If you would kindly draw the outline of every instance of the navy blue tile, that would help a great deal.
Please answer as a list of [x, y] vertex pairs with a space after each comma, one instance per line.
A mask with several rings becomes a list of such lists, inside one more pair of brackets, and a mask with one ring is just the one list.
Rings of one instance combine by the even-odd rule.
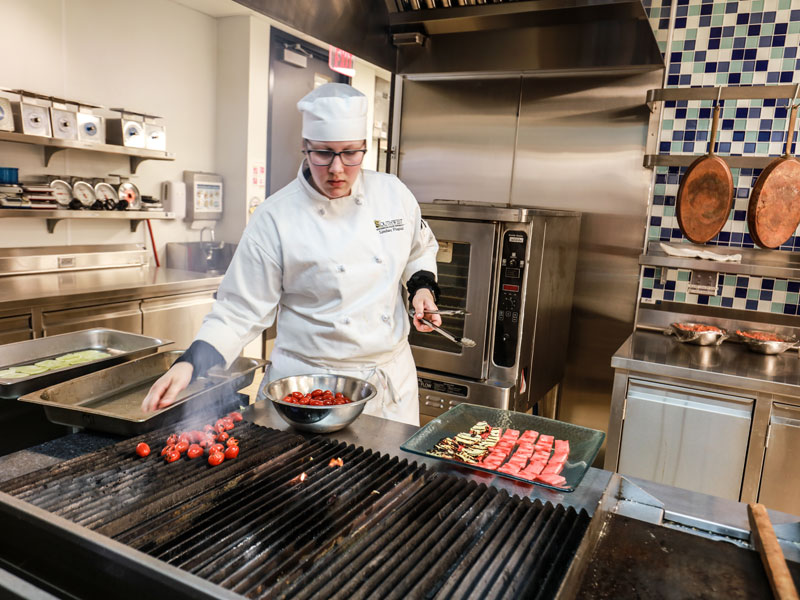
[[[784, 58], [795, 58], [797, 54], [797, 48], [795, 47], [787, 47], [784, 51]], [[776, 31], [778, 26], [780, 25], [776, 25]], [[784, 26], [785, 28], [785, 23]]]
[[774, 286], [775, 280], [770, 278], [763, 278], [762, 281], [761, 289], [764, 290], [773, 290]]
[[712, 38], [714, 39], [709, 39], [708, 44], [708, 49], [711, 50], [719, 49], [720, 47], [720, 38]]
[[744, 59], [747, 60], [755, 60], [757, 57], [757, 49], [752, 48], [744, 51]]
[[787, 33], [788, 28], [788, 24], [786, 23], [777, 23], [775, 24], [774, 33], [776, 35], [783, 35]]
[[766, 107], [773, 107], [777, 105], [776, 103], [776, 99], [764, 99], [763, 104]]
[[689, 74], [685, 74], [687, 75], [680, 75], [679, 80], [679, 85], [682, 86], [687, 86], [691, 85], [691, 77], [693, 77]]
[[727, 232], [723, 231], [718, 234], [719, 241], [722, 242], [726, 243], [726, 244], [730, 242], [730, 232]]
[[763, 17], [763, 13], [759, 12], [752, 12], [749, 16], [749, 23], [752, 24], [758, 24], [762, 22]]
[[759, 142], [769, 142], [770, 140], [770, 132], [768, 131], [759, 131], [758, 134], [758, 138], [757, 138]]
[[694, 152], [694, 142], [684, 142], [682, 147], [682, 151], [685, 152], [690, 152], [688, 153]]
[[673, 280], [667, 280], [665, 284], [665, 289], [668, 290], [674, 291], [676, 286], [676, 282]]
[[742, 49], [734, 49], [731, 56], [732, 60], [736, 60], [736, 61], [745, 59], [744, 58], [744, 50]]
[[770, 47], [771, 45], [771, 37], [769, 36], [761, 36], [760, 38], [759, 36], [758, 46], [763, 48], [764, 47]]
[[685, 29], [687, 20], [685, 17], [675, 18], [675, 28], [678, 29]]
[[737, 298], [746, 298], [747, 294], [747, 289], [745, 288], [735, 288], [734, 292], [734, 296]]
[[667, 85], [670, 86], [675, 86], [679, 85], [679, 76], [677, 75], [669, 75], [667, 79]]
[[773, 131], [771, 134], [771, 140], [769, 141], [776, 142], [780, 142], [784, 141], [784, 132], [780, 131]]
[[696, 42], [695, 40], [685, 40], [684, 43], [684, 50], [687, 51], [691, 51], [695, 50], [695, 46]]
[[710, 108], [700, 108], [699, 111], [699, 118], [702, 119], [706, 119], [711, 118], [712, 114]]
[[767, 75], [767, 83], [778, 83], [779, 81], [779, 73], [777, 72], [768, 72]]
[[733, 141], [744, 141], [745, 137], [745, 132], [743, 131], [734, 131], [732, 137]]
[[773, 292], [770, 290], [763, 290], [760, 292], [760, 296], [759, 298], [760, 300], [771, 301]]
[[655, 268], [651, 267], [645, 267], [643, 271], [643, 276], [647, 278], [651, 278], [655, 276]]
[[787, 291], [793, 293], [800, 293], [800, 281], [793, 281], [789, 280], [787, 284]]
[[730, 308], [733, 306], [733, 298], [724, 297], [721, 299], [721, 303], [723, 307]]
[[749, 284], [749, 277], [745, 276], [738, 276], [736, 282], [736, 287], [739, 288], [748, 288]]
[[731, 84], [739, 84], [741, 81], [741, 74], [739, 73], [730, 73], [728, 76], [728, 83]]
[[741, 25], [748, 24], [749, 20], [749, 15], [746, 13], [741, 13], [737, 15], [737, 25]]
[[797, 306], [793, 305], [785, 305], [784, 308], [783, 313], [787, 315], [796, 315], [797, 313]]
[[718, 145], [718, 152], [721, 153], [725, 154], [729, 154], [731, 150], [731, 143], [729, 142], [720, 142]]
[[710, 62], [705, 64], [705, 72], [708, 73], [715, 73], [716, 71], [716, 63], [714, 62]]
[[698, 295], [697, 304], [702, 305], [708, 305], [709, 303], [709, 296], [707, 295]]
[[[787, 71], [785, 72], [781, 72], [780, 77], [780, 82], [783, 83], [792, 83], [793, 79], [793, 72], [791, 71]], [[800, 69], [800, 65], [798, 65], [797, 69]], [[800, 60], [797, 61], [800, 63]]]
[[744, 145], [744, 152], [747, 153], [754, 153], [756, 150], [756, 144], [754, 143], [750, 143], [746, 142]]
[[665, 142], [661, 141], [659, 145], [659, 152], [663, 154], [664, 153], [669, 153], [671, 149], [671, 145], [670, 142]]
[[[736, 210], [734, 211], [734, 215], [733, 217], [734, 221], [745, 221], [746, 219], [746, 210]], [[745, 192], [748, 190], [744, 190]]]
[[665, 184], [667, 181], [667, 174], [663, 173], [657, 173], [656, 175], [655, 182]]
[[766, 60], [760, 60], [756, 61], [755, 66], [756, 71], [767, 71], [768, 67], [768, 61]]
[[658, 25], [658, 29], [661, 30], [667, 30], [669, 27], [669, 18], [661, 18], [659, 21]]
[[670, 61], [674, 63], [677, 62], [681, 62], [682, 54], [681, 52], [672, 52], [670, 56]]
[[780, 106], [775, 109], [775, 118], [778, 119], [783, 119], [787, 118], [788, 114], [788, 108], [784, 106]]
[[772, 39], [772, 47], [781, 47], [785, 45], [785, 35], [775, 35]]
[[681, 239], [682, 237], [682, 233], [679, 228], [673, 228], [672, 231], [672, 238], [675, 239]]
[[758, 308], [758, 301], [756, 300], [747, 300], [746, 303], [745, 308], [748, 310], [757, 310]]
[[676, 108], [675, 113], [675, 118], [678, 119], [684, 119], [686, 118], [686, 114], [687, 112], [685, 108]]
[[673, 131], [672, 137], [672, 141], [683, 141], [684, 137], [684, 132], [682, 131]]
[[652, 298], [652, 290], [650, 289], [642, 289], [642, 298]]
[[700, 27], [709, 27], [711, 24], [711, 16], [700, 16], [699, 21], [698, 23]]
[[[712, 13], [713, 5], [709, 4], [705, 4], [701, 6], [701, 10], [700, 15], [711, 15]], [[717, 27], [713, 27], [715, 28], [711, 28], [711, 37], [719, 37], [721, 34], [721, 28]], [[715, 34], [715, 30], [720, 30]]]
[[651, 226], [658, 226], [660, 227], [662, 219], [662, 217], [658, 216], [652, 216], [651, 219]]
[[738, 37], [733, 39], [733, 48], [745, 48], [747, 38], [743, 37]]
[[[760, 32], [761, 26], [757, 24], [752, 24], [754, 25], [749, 25], [748, 30], [748, 36], [759, 36]], [[685, 18], [683, 27], [685, 28]], [[755, 15], [751, 15], [751, 19], [753, 16]]]
[[768, 11], [764, 13], [763, 22], [764, 23], [775, 23], [776, 17], [776, 12], [774, 11]]

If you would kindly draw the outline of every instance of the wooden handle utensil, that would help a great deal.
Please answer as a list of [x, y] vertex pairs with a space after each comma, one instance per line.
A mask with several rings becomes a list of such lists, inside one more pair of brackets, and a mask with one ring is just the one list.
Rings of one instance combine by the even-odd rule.
[[779, 600], [798, 600], [798, 594], [770, 520], [766, 508], [761, 503], [751, 503], [747, 506], [753, 544], [759, 552], [775, 598]]

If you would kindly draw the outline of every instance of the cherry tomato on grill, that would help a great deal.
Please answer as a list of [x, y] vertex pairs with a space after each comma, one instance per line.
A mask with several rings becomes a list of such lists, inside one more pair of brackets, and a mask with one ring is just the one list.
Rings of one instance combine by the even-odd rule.
[[225, 450], [224, 455], [225, 459], [235, 459], [238, 455], [239, 451], [239, 447], [237, 446], [230, 446]]
[[184, 440], [180, 440], [177, 444], [176, 443], [175, 450], [181, 454], [182, 454], [187, 451], [190, 445], [188, 441]]
[[150, 453], [150, 448], [148, 444], [141, 442], [136, 447], [136, 451], [137, 455], [141, 457], [147, 457]]
[[217, 442], [221, 443], [225, 443], [228, 438], [230, 437], [228, 433], [223, 431], [217, 437]]
[[204, 451], [200, 445], [196, 444], [193, 444], [188, 447], [187, 454], [188, 458], [193, 459], [203, 455]]
[[190, 432], [181, 432], [178, 436], [178, 441], [185, 441], [189, 443], [191, 443], [191, 437], [189, 433]]
[[161, 452], [162, 457], [163, 456], [169, 452], [173, 451], [175, 449], [174, 444], [172, 445], [168, 445], [163, 448]]
[[224, 452], [225, 446], [222, 445], [224, 444], [217, 443], [212, 445], [208, 447], [209, 454], [212, 454], [216, 452]]
[[236, 446], [238, 446], [238, 441], [235, 437], [231, 437], [227, 440], [226, 445], [227, 447]]
[[165, 456], [165, 458], [166, 462], [170, 463], [176, 461], [180, 459], [180, 453], [175, 450], [170, 450]]
[[206, 424], [205, 426], [204, 424], [203, 431], [206, 432], [212, 431], [214, 430], [214, 426], [210, 424]]
[[223, 420], [217, 420], [214, 426], [215, 431], [219, 433], [225, 430], [225, 424], [221, 421]]
[[237, 411], [232, 411], [228, 416], [235, 422], [239, 422], [243, 420], [243, 417], [241, 413]]
[[217, 466], [223, 462], [226, 456], [221, 452], [215, 452], [210, 454], [208, 460], [209, 464], [213, 466]]
[[226, 431], [234, 428], [234, 423], [232, 419], [228, 417], [224, 417], [226, 418], [221, 419], [222, 422], [225, 427]]
[[166, 441], [167, 445], [174, 445], [176, 444], [178, 440], [178, 436], [174, 433], [169, 436], [168, 437]]

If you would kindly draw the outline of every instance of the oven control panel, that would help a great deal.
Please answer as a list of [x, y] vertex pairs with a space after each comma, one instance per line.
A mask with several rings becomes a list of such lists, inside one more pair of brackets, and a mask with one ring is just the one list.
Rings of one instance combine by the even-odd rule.
[[504, 234], [501, 254], [500, 275], [497, 307], [495, 317], [496, 321], [493, 354], [493, 360], [496, 365], [511, 368], [514, 364], [520, 328], [520, 316], [522, 309], [522, 293], [527, 241], [527, 234], [523, 231], [508, 231]]

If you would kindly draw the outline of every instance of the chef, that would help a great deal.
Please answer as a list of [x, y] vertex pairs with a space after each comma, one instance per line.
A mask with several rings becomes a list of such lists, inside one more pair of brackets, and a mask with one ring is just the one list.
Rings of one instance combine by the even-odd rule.
[[217, 299], [189, 349], [151, 388], [141, 407], [147, 412], [169, 406], [190, 382], [216, 364], [230, 365], [246, 345], [277, 319], [277, 335], [267, 376], [268, 381], [305, 373], [334, 373], [365, 379], [376, 385], [378, 395], [365, 406], [365, 413], [411, 424], [420, 424], [416, 371], [408, 340], [409, 320], [402, 293], [405, 286], [414, 312], [413, 326], [422, 333], [432, 329], [419, 321], [424, 315], [437, 326], [442, 323], [437, 311], [436, 256], [438, 245], [412, 193], [393, 175], [361, 170], [368, 130], [366, 96], [346, 84], [328, 83], [307, 94], [297, 105], [302, 115], [302, 151], [305, 156], [295, 180], [268, 198], [256, 211], [245, 230], [217, 294]]

